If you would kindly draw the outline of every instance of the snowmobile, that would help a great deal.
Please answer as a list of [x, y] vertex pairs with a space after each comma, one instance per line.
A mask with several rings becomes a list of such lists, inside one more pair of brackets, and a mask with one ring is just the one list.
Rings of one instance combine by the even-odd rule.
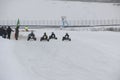
[[34, 39], [32, 40], [36, 41], [36, 37], [31, 36], [29, 37], [28, 37], [27, 41], [29, 41], [30, 39]]
[[53, 32], [52, 33], [49, 37], [49, 41], [51, 39], [57, 39], [57, 38]]
[[40, 39], [40, 41], [49, 41], [48, 37], [45, 32], [44, 34]]
[[27, 41], [30, 41], [28, 40], [33, 39], [35, 42], [36, 40], [36, 38], [33, 32], [33, 30], [28, 36]]
[[66, 40], [71, 41], [71, 37], [70, 39], [68, 33], [66, 33], [66, 34], [62, 39], [62, 41]]

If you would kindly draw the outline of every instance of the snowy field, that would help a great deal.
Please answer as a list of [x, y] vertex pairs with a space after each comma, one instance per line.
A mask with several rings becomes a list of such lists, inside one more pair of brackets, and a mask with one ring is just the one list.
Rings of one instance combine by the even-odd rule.
[[[120, 34], [119, 32], [99, 31], [71, 31], [67, 30], [51, 29], [40, 29], [38, 30], [34, 30], [35, 33], [37, 38], [37, 41], [27, 41], [27, 35], [31, 32], [20, 32], [20, 36], [18, 41], [15, 41], [12, 35], [12, 39], [10, 40], [0, 38], [0, 80], [120, 80], [120, 42], [119, 44], [120, 38]], [[43, 34], [45, 32], [50, 35], [53, 30], [58, 38], [58, 40], [51, 40], [48, 42], [40, 42], [39, 39]], [[66, 32], [68, 32], [72, 40], [71, 42], [67, 41], [62, 42], [62, 36], [64, 36]]]

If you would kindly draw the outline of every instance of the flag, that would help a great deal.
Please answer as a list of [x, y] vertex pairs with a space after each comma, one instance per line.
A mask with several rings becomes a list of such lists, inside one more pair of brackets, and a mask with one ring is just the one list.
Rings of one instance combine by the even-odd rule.
[[19, 28], [20, 22], [20, 20], [18, 18], [16, 28]]
[[15, 30], [15, 39], [18, 40], [19, 34], [19, 30], [20, 22], [18, 18]]

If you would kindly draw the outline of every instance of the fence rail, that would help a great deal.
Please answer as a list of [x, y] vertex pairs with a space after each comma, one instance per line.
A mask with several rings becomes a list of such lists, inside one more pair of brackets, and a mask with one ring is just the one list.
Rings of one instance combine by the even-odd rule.
[[[107, 20], [67, 20], [68, 25], [65, 26], [89, 26], [104, 25], [120, 25], [120, 19], [109, 19]], [[49, 25], [47, 26], [51, 25], [49, 26], [55, 25], [53, 26], [58, 26], [62, 25], [62, 21], [60, 20], [20, 20], [20, 25]], [[0, 25], [16, 25], [17, 21], [18, 20], [0, 20]]]

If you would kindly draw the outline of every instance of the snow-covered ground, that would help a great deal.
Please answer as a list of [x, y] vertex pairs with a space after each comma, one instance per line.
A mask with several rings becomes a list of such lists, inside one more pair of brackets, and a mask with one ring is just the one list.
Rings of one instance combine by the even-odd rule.
[[[40, 29], [38, 30], [34, 30], [35, 33], [37, 38], [37, 41], [27, 41], [27, 36], [30, 32], [20, 32], [20, 37], [18, 41], [16, 41], [13, 39], [9, 40], [0, 38], [0, 80], [120, 80], [120, 45], [119, 40], [120, 42], [120, 36], [119, 32], [115, 32], [101, 31], [98, 32], [94, 31], [71, 31], [67, 30], [51, 29]], [[40, 42], [39, 39], [43, 34], [45, 32], [50, 35], [53, 30], [58, 38], [58, 40], [52, 40], [48, 42]], [[72, 40], [71, 42], [67, 41], [61, 41], [62, 36], [66, 33], [67, 32], [69, 33]]]

